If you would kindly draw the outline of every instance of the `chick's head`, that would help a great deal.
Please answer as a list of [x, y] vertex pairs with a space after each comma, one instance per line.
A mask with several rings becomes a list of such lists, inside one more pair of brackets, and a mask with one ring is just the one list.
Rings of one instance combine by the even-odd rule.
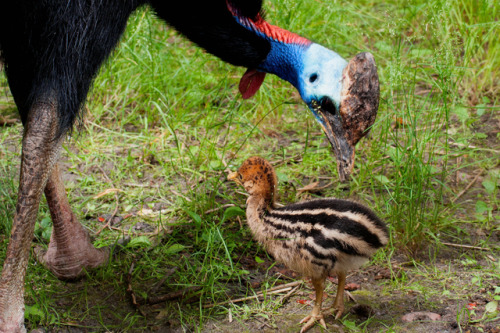
[[274, 203], [275, 194], [277, 183], [277, 178], [274, 169], [270, 163], [262, 158], [258, 157], [251, 157], [245, 161], [237, 171], [230, 174], [227, 178], [243, 186], [250, 196], [263, 197], [268, 204], [273, 205]]

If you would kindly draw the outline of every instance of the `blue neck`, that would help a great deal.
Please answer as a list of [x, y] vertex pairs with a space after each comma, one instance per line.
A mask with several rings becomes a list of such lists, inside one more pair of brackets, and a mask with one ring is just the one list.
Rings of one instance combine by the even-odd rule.
[[265, 61], [259, 65], [258, 70], [276, 75], [282, 79], [288, 81], [297, 89], [299, 89], [299, 75], [302, 71], [304, 65], [303, 56], [309, 45], [289, 44], [271, 40], [271, 49]]

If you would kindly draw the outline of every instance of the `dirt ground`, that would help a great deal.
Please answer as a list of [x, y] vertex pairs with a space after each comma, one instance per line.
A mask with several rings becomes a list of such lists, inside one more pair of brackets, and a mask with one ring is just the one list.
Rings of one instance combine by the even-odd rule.
[[[447, 248], [441, 250], [432, 262], [417, 258], [413, 261], [402, 255], [394, 256], [389, 269], [379, 265], [372, 265], [348, 275], [347, 282], [354, 300], [346, 298], [346, 310], [341, 320], [335, 320], [331, 308], [336, 292], [336, 278], [328, 278], [326, 285], [326, 297], [323, 304], [327, 331], [317, 325], [308, 332], [416, 332], [431, 333], [462, 332], [500, 332], [500, 320], [499, 316], [484, 320], [486, 313], [485, 307], [500, 282], [499, 275], [494, 273], [498, 266], [498, 257], [487, 256], [474, 262], [457, 259], [470, 250]], [[249, 312], [234, 310], [224, 316], [217, 315], [202, 325], [201, 332], [298, 332], [301, 326], [298, 322], [311, 312], [314, 294], [311, 284], [306, 281], [298, 286], [288, 298], [288, 290], [276, 295], [268, 295], [266, 299], [235, 303], [239, 310], [246, 308]], [[193, 332], [201, 330], [197, 325], [182, 325], [182, 318], [170, 316], [172, 307], [200, 307], [200, 301], [196, 294], [184, 295], [178, 299], [151, 305], [141, 305], [139, 310], [133, 306], [128, 293], [122, 288], [102, 288], [98, 285], [93, 285], [91, 290], [87, 290], [87, 306], [95, 309], [102, 305], [102, 321], [110, 325], [119, 324], [120, 319], [134, 311], [140, 311], [145, 315], [135, 324], [142, 329], [133, 328], [123, 331], [178, 332]], [[269, 260], [256, 264], [252, 257], [242, 258], [243, 267], [251, 272], [252, 281], [245, 281], [259, 291], [260, 284], [266, 280], [266, 275], [280, 275], [284, 285], [297, 280], [296, 275], [280, 264], [268, 269], [273, 263]], [[61, 282], [61, 292], [56, 297], [56, 306], [61, 313], [73, 306], [72, 297], [88, 286], [85, 281], [72, 283]], [[91, 332], [99, 324], [89, 316], [87, 320], [59, 328], [37, 328], [31, 332]], [[236, 294], [241, 288], [241, 283], [234, 283], [235, 299], [246, 296]], [[132, 281], [132, 287], [135, 291], [149, 289]], [[167, 281], [159, 293], [172, 290]], [[404, 315], [414, 316], [411, 322], [403, 320]], [[274, 306], [258, 306], [264, 302], [274, 302]], [[493, 275], [484, 273], [492, 269]]]

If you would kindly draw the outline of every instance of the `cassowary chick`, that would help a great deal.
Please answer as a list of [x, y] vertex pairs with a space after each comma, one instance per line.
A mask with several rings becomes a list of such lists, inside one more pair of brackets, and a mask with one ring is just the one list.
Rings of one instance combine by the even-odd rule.
[[312, 312], [300, 322], [305, 324], [300, 332], [304, 332], [318, 322], [326, 328], [321, 309], [325, 279], [335, 273], [338, 278], [338, 289], [334, 304], [337, 320], [344, 311], [343, 295], [347, 272], [360, 267], [380, 248], [388, 243], [388, 232], [385, 224], [368, 208], [353, 201], [329, 198], [311, 200], [279, 208], [275, 207], [277, 177], [271, 164], [260, 157], [252, 157], [245, 161], [238, 171], [230, 174], [227, 178], [241, 184], [249, 194], [246, 212], [247, 222], [254, 236], [277, 261], [311, 279], [316, 293], [315, 305]]

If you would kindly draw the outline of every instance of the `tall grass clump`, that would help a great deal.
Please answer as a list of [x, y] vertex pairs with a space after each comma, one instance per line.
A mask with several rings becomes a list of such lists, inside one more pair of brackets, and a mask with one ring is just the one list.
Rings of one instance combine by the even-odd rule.
[[456, 131], [453, 115], [464, 110], [468, 103], [478, 96], [489, 96], [493, 100], [498, 88], [498, 76], [494, 74], [499, 71], [498, 42], [494, 41], [493, 32], [497, 26], [498, 4], [486, 1], [415, 1], [397, 8], [396, 12], [386, 12], [387, 20], [378, 40], [374, 42], [374, 53], [378, 61], [382, 95], [378, 121], [374, 127], [374, 135], [378, 140], [372, 149], [385, 151], [385, 156], [381, 157], [376, 151], [369, 152], [368, 158], [373, 163], [372, 170], [382, 163], [382, 174], [360, 173], [359, 177], [371, 177], [379, 207], [383, 207], [394, 230], [395, 242], [413, 251], [420, 248], [429, 240], [438, 240], [440, 231], [449, 225], [450, 211], [443, 208], [452, 192], [449, 187], [449, 139], [459, 140], [464, 131]]
[[455, 55], [462, 61], [464, 72], [459, 84], [461, 91], [472, 105], [480, 104], [480, 96], [487, 97], [492, 101], [497, 100], [500, 92], [500, 78], [498, 74], [500, 70], [500, 45], [498, 38], [500, 31], [500, 5], [498, 1], [482, 0], [475, 1], [469, 0], [461, 0], [457, 1], [444, 1], [442, 10], [446, 12], [441, 23], [441, 29], [456, 37], [462, 48], [461, 53]]

